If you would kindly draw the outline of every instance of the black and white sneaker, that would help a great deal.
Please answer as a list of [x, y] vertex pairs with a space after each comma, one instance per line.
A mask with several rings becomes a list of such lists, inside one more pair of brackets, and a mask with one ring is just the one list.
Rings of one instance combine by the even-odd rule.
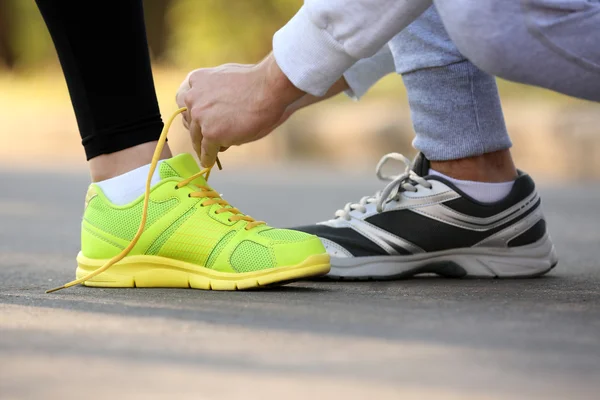
[[[427, 176], [430, 162], [420, 153], [411, 167], [410, 160], [397, 152], [383, 156], [377, 167], [377, 177], [390, 182], [384, 189], [372, 196], [363, 197], [358, 203], [348, 203], [343, 209], [336, 211], [334, 219], [295, 229], [319, 236], [331, 257], [331, 270], [328, 277], [340, 279], [388, 279], [409, 277], [421, 273], [432, 273], [449, 277], [530, 277], [545, 274], [557, 264], [558, 260], [555, 249], [547, 230], [540, 199], [533, 181], [527, 174], [520, 172], [511, 191], [503, 200], [493, 203], [481, 203], [467, 196], [451, 183], [439, 176]], [[389, 159], [402, 160], [406, 165], [405, 173], [395, 176], [384, 176], [380, 170]]]

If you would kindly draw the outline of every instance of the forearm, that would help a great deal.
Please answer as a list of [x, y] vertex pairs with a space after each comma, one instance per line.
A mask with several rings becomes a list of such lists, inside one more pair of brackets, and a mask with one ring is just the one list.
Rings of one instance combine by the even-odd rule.
[[323, 96], [338, 78], [358, 60], [372, 56], [380, 49], [397, 33], [407, 26], [432, 4], [431, 0], [355, 0], [351, 3], [344, 0], [306, 0], [305, 5], [284, 27], [275, 34], [273, 41], [274, 55], [280, 68], [295, 86], [315, 96]]
[[372, 57], [366, 59], [360, 60], [347, 70], [342, 77], [335, 82], [323, 96], [314, 96], [310, 94], [306, 94], [302, 97], [290, 105], [287, 112], [291, 114], [301, 109], [332, 97], [342, 92], [353, 99], [357, 100], [361, 97], [377, 82], [386, 75], [395, 71], [394, 59], [388, 46], [386, 45]]
[[350, 87], [344, 77], [337, 80], [324, 95], [319, 97], [308, 94], [306, 94], [295, 102], [288, 106], [288, 110], [287, 111], [290, 115], [299, 110], [306, 107], [311, 105], [322, 101], [332, 97], [342, 92], [350, 90]]

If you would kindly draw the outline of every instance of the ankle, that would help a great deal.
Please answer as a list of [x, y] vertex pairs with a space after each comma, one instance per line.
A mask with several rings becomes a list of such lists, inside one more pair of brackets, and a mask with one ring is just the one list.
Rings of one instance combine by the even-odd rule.
[[[145, 143], [136, 146], [113, 153], [101, 155], [89, 160], [89, 165], [92, 181], [95, 182], [103, 181], [123, 174], [148, 164], [151, 162], [156, 147], [157, 141]], [[160, 159], [164, 159], [173, 157], [167, 143], [162, 151]]]
[[507, 182], [515, 180], [517, 176], [517, 172], [509, 150], [508, 149], [457, 160], [441, 161], [431, 161], [431, 168], [436, 171], [455, 179], [472, 181], [477, 182], [487, 182], [492, 183]]

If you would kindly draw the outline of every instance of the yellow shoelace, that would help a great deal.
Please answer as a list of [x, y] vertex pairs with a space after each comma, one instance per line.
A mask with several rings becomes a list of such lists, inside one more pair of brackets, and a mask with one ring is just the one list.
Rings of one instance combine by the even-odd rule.
[[[164, 147], [169, 129], [176, 116], [188, 109], [184, 107], [177, 110], [166, 122], [160, 136], [150, 165], [150, 169], [147, 177], [145, 191], [141, 223], [136, 234], [127, 247], [101, 267], [85, 276], [53, 289], [47, 290], [46, 293], [50, 293], [80, 284], [106, 271], [112, 266], [126, 257], [136, 244], [144, 231], [147, 218], [151, 184], [152, 177], [160, 160], [160, 156]], [[243, 220], [248, 222], [245, 228], [247, 230], [266, 223], [263, 221], [256, 221], [252, 217], [241, 214], [241, 211], [236, 208], [230, 206], [228, 202], [220, 197], [218, 193], [208, 186], [196, 185], [200, 190], [190, 193], [189, 197], [204, 198], [208, 198], [200, 204], [203, 206], [209, 206], [215, 204], [223, 206], [215, 212], [219, 214], [226, 212], [233, 214], [229, 219], [231, 222]], [[184, 187], [199, 177], [203, 177], [208, 180], [212, 167], [202, 169], [202, 170], [178, 183], [177, 188]], [[217, 165], [220, 170], [221, 165], [217, 157]]]

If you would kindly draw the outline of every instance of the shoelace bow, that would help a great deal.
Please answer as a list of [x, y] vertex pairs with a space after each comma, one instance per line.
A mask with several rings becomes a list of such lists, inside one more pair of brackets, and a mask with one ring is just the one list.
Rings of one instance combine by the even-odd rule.
[[[143, 205], [141, 222], [137, 232], [129, 245], [118, 254], [109, 260], [103, 266], [83, 277], [72, 281], [54, 289], [47, 290], [46, 293], [53, 292], [80, 284], [106, 271], [112, 266], [126, 257], [136, 244], [144, 231], [147, 220], [151, 183], [152, 177], [160, 160], [160, 156], [166, 142], [168, 132], [172, 123], [176, 116], [186, 111], [187, 107], [182, 107], [175, 112], [166, 122], [160, 136], [150, 165], [150, 169], [147, 177]], [[266, 223], [263, 221], [256, 221], [251, 217], [243, 214], [237, 208], [230, 206], [228, 202], [221, 198], [220, 194], [208, 186], [193, 184], [198, 189], [188, 195], [189, 197], [208, 198], [201, 203], [201, 206], [209, 206], [217, 203], [223, 207], [215, 211], [218, 214], [226, 212], [233, 214], [229, 219], [230, 222], [243, 220], [248, 222], [245, 228], [247, 230]], [[213, 167], [208, 167], [203, 169], [197, 173], [181, 181], [177, 184], [177, 188], [181, 188], [192, 183], [196, 178], [203, 177], [207, 181]], [[222, 169], [220, 162], [217, 157], [217, 165], [219, 169]]]
[[[350, 220], [351, 218], [350, 213], [355, 210], [365, 213], [367, 204], [376, 203], [376, 208], [377, 212], [382, 212], [386, 203], [390, 201], [399, 199], [399, 194], [403, 191], [409, 191], [414, 192], [418, 191], [417, 185], [421, 185], [431, 190], [432, 185], [425, 179], [416, 174], [411, 168], [411, 161], [406, 157], [399, 153], [389, 153], [382, 158], [377, 165], [376, 170], [377, 177], [381, 180], [391, 182], [382, 190], [377, 192], [373, 195], [361, 198], [358, 203], [347, 203], [344, 208], [336, 211], [335, 217]], [[404, 172], [399, 175], [383, 175], [382, 170], [383, 166], [390, 160], [402, 161], [406, 166]]]

